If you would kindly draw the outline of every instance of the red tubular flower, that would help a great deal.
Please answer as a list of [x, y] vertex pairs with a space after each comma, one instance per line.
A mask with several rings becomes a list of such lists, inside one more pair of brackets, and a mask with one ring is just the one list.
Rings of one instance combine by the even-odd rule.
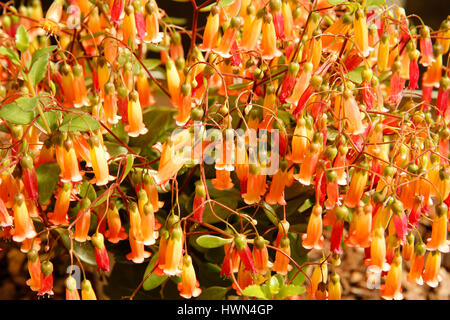
[[140, 40], [143, 41], [145, 37], [146, 31], [146, 22], [144, 18], [143, 11], [142, 7], [141, 6], [140, 1], [133, 1], [133, 5], [135, 10], [134, 14], [137, 33], [137, 34]]
[[258, 273], [262, 275], [266, 274], [268, 270], [272, 267], [272, 263], [269, 260], [267, 247], [265, 243], [265, 241], [263, 237], [259, 236], [254, 240], [253, 255], [255, 268]]
[[334, 221], [330, 242], [330, 251], [331, 251], [338, 254], [342, 254], [341, 242], [343, 233], [344, 221], [344, 220], [348, 214], [348, 210], [345, 206], [341, 206], [336, 208], [335, 211], [336, 220]]
[[124, 6], [124, 0], [114, 0], [113, 5], [111, 11], [111, 17], [110, 22], [113, 24], [120, 25], [120, 20], [119, 20], [123, 10]]
[[229, 243], [224, 245], [225, 256], [222, 264], [222, 268], [220, 274], [220, 276], [230, 277], [232, 272], [237, 272], [239, 267], [240, 259], [240, 257], [237, 251], [236, 249], [235, 251], [234, 243]]
[[446, 115], [449, 109], [450, 104], [449, 103], [449, 91], [450, 79], [446, 77], [443, 77], [440, 81], [440, 86], [438, 92], [438, 96], [436, 102], [436, 106], [442, 116]]
[[197, 184], [196, 182], [195, 195], [193, 205], [193, 218], [197, 221], [202, 222], [203, 220], [203, 214], [205, 209], [206, 191], [204, 186], [202, 182], [200, 180]]
[[256, 273], [256, 269], [255, 268], [252, 254], [247, 244], [247, 241], [244, 235], [240, 234], [241, 235], [236, 236], [234, 240], [235, 246], [241, 260], [244, 265], [245, 269], [251, 271], [252, 273]]
[[22, 179], [27, 194], [33, 201], [37, 200], [39, 195], [38, 192], [38, 186], [36, 172], [33, 163], [33, 159], [28, 155], [24, 155], [20, 161], [22, 169]]
[[53, 264], [49, 261], [44, 261], [41, 265], [41, 286], [38, 293], [39, 296], [47, 294], [49, 295], [53, 295], [54, 294], [53, 289]]
[[91, 238], [92, 243], [94, 247], [95, 257], [97, 264], [97, 270], [99, 270], [109, 272], [110, 270], [110, 266], [108, 253], [104, 244], [104, 237], [102, 233], [95, 233]]
[[420, 46], [421, 58], [419, 62], [421, 65], [426, 66], [431, 65], [434, 59], [433, 56], [433, 47], [432, 42], [430, 36], [430, 32], [429, 27], [425, 26], [420, 31], [421, 35], [420, 42], [419, 40]]
[[282, 4], [281, 0], [270, 0], [270, 5], [271, 13], [273, 17], [273, 21], [277, 38], [278, 39], [282, 40], [285, 36], [284, 29], [284, 18], [283, 13], [281, 10]]
[[420, 53], [418, 50], [414, 50], [410, 55], [409, 70], [409, 88], [410, 90], [414, 90], [418, 88], [419, 72], [418, 57]]
[[291, 95], [291, 92], [295, 85], [296, 81], [296, 76], [298, 72], [299, 68], [299, 64], [296, 62], [291, 62], [288, 67], [288, 72], [283, 81], [281, 85], [281, 88], [278, 95], [279, 99], [282, 104], [286, 103], [286, 99]]

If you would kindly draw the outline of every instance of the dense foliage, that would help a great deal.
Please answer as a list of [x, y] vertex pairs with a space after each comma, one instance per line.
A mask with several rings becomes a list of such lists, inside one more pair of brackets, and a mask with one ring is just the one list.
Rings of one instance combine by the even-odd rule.
[[[222, 299], [230, 295], [262, 299], [341, 299], [340, 258], [348, 246], [364, 249], [367, 278], [385, 299], [402, 299], [402, 277], [418, 285], [438, 286], [442, 255], [450, 251], [447, 238], [450, 200], [449, 131], [450, 116], [448, 67], [450, 40], [450, 19], [443, 21], [439, 30], [430, 30], [417, 15], [407, 15], [402, 7], [386, 5], [383, 0], [220, 0], [192, 1], [193, 24], [186, 27], [184, 19], [169, 17], [154, 0], [55, 0], [44, 14], [39, 0], [33, 0], [16, 8], [10, 3], [2, 4], [0, 43], [0, 234], [2, 246], [17, 243], [28, 259], [29, 287], [39, 295], [53, 295], [54, 263], [61, 254], [70, 256], [69, 270], [81, 267], [83, 279], [70, 275], [65, 280], [67, 299], [97, 299], [85, 269], [87, 265], [96, 265], [99, 273], [106, 273], [115, 289], [126, 287], [119, 295], [133, 297], [141, 290], [164, 294], [165, 284], [173, 282], [182, 298]], [[431, 238], [423, 238], [422, 225], [431, 226]], [[321, 259], [308, 261], [309, 251], [320, 252]]]

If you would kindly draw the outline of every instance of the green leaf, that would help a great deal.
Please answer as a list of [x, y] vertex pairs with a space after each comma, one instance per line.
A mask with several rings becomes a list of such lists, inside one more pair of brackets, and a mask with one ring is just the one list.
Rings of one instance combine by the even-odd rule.
[[[97, 265], [95, 257], [95, 253], [94, 248], [90, 241], [83, 242], [79, 242], [74, 240], [72, 242], [74, 253], [79, 257], [81, 261], [91, 265]], [[61, 235], [61, 239], [65, 247], [69, 250], [71, 249], [71, 240], [66, 229], [58, 228], [55, 230]]]
[[47, 55], [58, 47], [54, 45], [46, 47], [42, 48], [41, 48], [37, 50], [33, 53], [31, 61], [31, 65], [33, 65], [37, 60], [43, 56], [49, 56]]
[[227, 293], [229, 289], [225, 287], [213, 286], [211, 286], [203, 291], [200, 296], [198, 296], [197, 300], [225, 300], [226, 296], [226, 292]]
[[60, 167], [55, 161], [50, 163], [45, 163], [36, 168], [36, 172], [38, 184], [38, 188], [39, 202], [43, 205], [48, 203], [59, 181]]
[[251, 82], [236, 83], [231, 85], [226, 88], [229, 90], [241, 90], [253, 84], [253, 81], [249, 81]]
[[84, 180], [80, 187], [80, 191], [79, 193], [80, 197], [84, 198], [88, 198], [91, 202], [94, 202], [97, 197], [96, 191], [95, 190], [92, 184], [88, 183], [90, 182], [86, 180]]
[[299, 207], [297, 211], [300, 213], [302, 213], [312, 207], [313, 203], [311, 199], [309, 199], [309, 198], [305, 200], [303, 204]]
[[221, 0], [214, 2], [211, 4], [201, 9], [200, 8], [200, 12], [207, 12], [211, 10], [213, 6], [217, 5], [219, 2], [221, 7], [226, 7], [234, 3], [234, 0], [224, 0], [220, 1]]
[[19, 51], [24, 52], [29, 48], [29, 38], [26, 30], [24, 26], [22, 25], [20, 25], [16, 32], [15, 38], [16, 42], [16, 46]]
[[125, 147], [118, 143], [109, 141], [105, 141], [104, 144], [106, 146], [107, 150], [111, 157], [114, 157], [120, 155], [127, 154], [128, 152], [128, 151]]
[[366, 3], [366, 8], [373, 7], [378, 7], [384, 4], [385, 2], [385, 0], [367, 0]]
[[29, 124], [33, 120], [36, 115], [35, 109], [37, 102], [37, 97], [30, 98], [28, 97], [20, 97], [13, 102], [9, 104], [2, 106], [0, 112], [0, 118], [5, 120], [14, 124], [19, 124], [24, 125]]
[[275, 277], [271, 277], [270, 282], [269, 280], [269, 285], [270, 293], [273, 295], [277, 294], [280, 290], [280, 284], [277, 278]]
[[12, 49], [4, 47], [0, 47], [0, 55], [4, 55], [8, 57], [14, 65], [20, 66], [21, 63], [20, 62], [19, 57], [16, 51], [13, 51]]
[[181, 26], [186, 24], [187, 23], [187, 19], [186, 18], [176, 17], [170, 17], [166, 16], [162, 18], [163, 22], [167, 23], [168, 24], [172, 24]]
[[47, 53], [38, 58], [36, 62], [32, 65], [29, 75], [29, 78], [32, 85], [34, 87], [39, 84], [39, 83], [45, 76], [49, 59], [49, 57], [48, 53]]
[[158, 59], [145, 59], [143, 62], [145, 66], [148, 70], [152, 70], [161, 65], [161, 61]]
[[209, 235], [203, 235], [198, 238], [197, 239], [197, 244], [205, 248], [216, 248], [232, 242], [233, 240], [232, 238], [226, 239], [220, 237]]
[[275, 211], [272, 207], [272, 206], [267, 203], [264, 200], [262, 203], [262, 207], [264, 212], [269, 220], [276, 226], [278, 226], [278, 220], [279, 220]]
[[328, 3], [331, 5], [337, 5], [347, 1], [348, 0], [328, 0]]
[[65, 115], [62, 125], [59, 128], [60, 131], [64, 132], [83, 131], [96, 130], [100, 128], [100, 123], [91, 116], [87, 114], [77, 114], [69, 113]]
[[282, 300], [286, 298], [291, 297], [295, 295], [299, 295], [306, 291], [305, 290], [304, 286], [302, 286], [290, 284], [282, 287], [276, 297], [277, 300]]
[[361, 72], [363, 71], [365, 67], [364, 66], [360, 66], [356, 68], [345, 74], [346, 78], [347, 78], [354, 82], [358, 84], [361, 84], [362, 82], [362, 76]]
[[134, 163], [134, 158], [131, 154], [127, 156], [126, 166], [123, 175], [122, 180], [119, 182], [122, 182], [126, 177], [132, 168]]
[[[52, 131], [57, 129], [58, 123], [58, 117], [56, 113], [54, 112], [46, 111], [48, 112], [44, 112], [44, 116], [49, 126]], [[40, 115], [37, 119], [37, 123], [43, 128], [45, 128], [44, 123], [41, 116]]]
[[259, 285], [250, 285], [243, 290], [243, 294], [250, 297], [255, 297], [262, 300], [267, 300], [267, 298], [263, 291]]
[[168, 277], [169, 276], [159, 276], [154, 273], [150, 274], [147, 278], [147, 275], [152, 271], [153, 271], [155, 263], [158, 259], [158, 253], [154, 253], [144, 273], [144, 275], [143, 279], [146, 279], [143, 284], [143, 289], [147, 291], [151, 290], [160, 286]]

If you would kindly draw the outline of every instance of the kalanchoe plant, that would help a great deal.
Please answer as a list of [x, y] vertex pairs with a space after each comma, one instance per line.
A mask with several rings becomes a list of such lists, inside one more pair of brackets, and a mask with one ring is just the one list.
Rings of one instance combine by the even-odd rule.
[[[69, 1], [55, 0], [45, 13], [39, 0], [33, 0], [17, 9], [9, 2], [1, 5], [0, 48], [0, 247], [18, 245], [27, 258], [29, 288], [38, 295], [54, 295], [54, 279], [65, 282], [65, 299], [98, 299], [89, 278], [94, 271], [106, 276], [111, 297], [134, 297], [145, 289], [152, 297], [221, 299], [231, 296], [256, 299], [343, 299], [341, 258], [349, 247], [364, 248], [369, 283], [378, 278], [377, 294], [385, 299], [401, 299], [403, 273], [409, 283], [438, 287], [442, 255], [449, 252], [450, 184], [449, 146], [450, 126], [449, 74], [450, 16], [435, 31], [399, 6], [387, 6], [384, 1], [278, 0], [191, 0], [193, 11], [192, 26], [171, 17], [153, 0]], [[131, 281], [142, 263], [148, 265], [138, 284]], [[308, 261], [310, 251], [317, 251], [321, 259]], [[59, 257], [68, 257], [71, 265], [61, 267]], [[83, 271], [77, 274], [59, 274], [64, 269]], [[136, 290], [113, 291], [137, 285]], [[204, 27], [200, 23], [202, 14], [207, 19]], [[423, 231], [430, 227], [430, 239]]]

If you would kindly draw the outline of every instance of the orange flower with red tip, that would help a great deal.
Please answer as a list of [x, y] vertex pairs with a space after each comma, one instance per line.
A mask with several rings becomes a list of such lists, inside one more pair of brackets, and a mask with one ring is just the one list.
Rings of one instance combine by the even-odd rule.
[[192, 258], [187, 254], [183, 259], [183, 265], [181, 275], [181, 282], [178, 283], [177, 287], [182, 297], [188, 299], [199, 296], [202, 291], [199, 287], [199, 283], [196, 278], [195, 271], [192, 262]]
[[264, 237], [258, 236], [254, 241], [253, 254], [254, 264], [256, 271], [262, 275], [266, 274], [268, 271], [273, 265], [269, 260], [268, 252]]
[[109, 272], [110, 268], [109, 258], [108, 253], [104, 244], [104, 237], [102, 233], [101, 233], [96, 232], [91, 238], [92, 243], [94, 247], [95, 258], [97, 263], [97, 270], [101, 270], [104, 271]]
[[40, 281], [41, 285], [38, 294], [39, 296], [47, 294], [49, 295], [53, 295], [54, 294], [53, 289], [53, 264], [49, 261], [44, 261], [41, 265], [41, 279]]

